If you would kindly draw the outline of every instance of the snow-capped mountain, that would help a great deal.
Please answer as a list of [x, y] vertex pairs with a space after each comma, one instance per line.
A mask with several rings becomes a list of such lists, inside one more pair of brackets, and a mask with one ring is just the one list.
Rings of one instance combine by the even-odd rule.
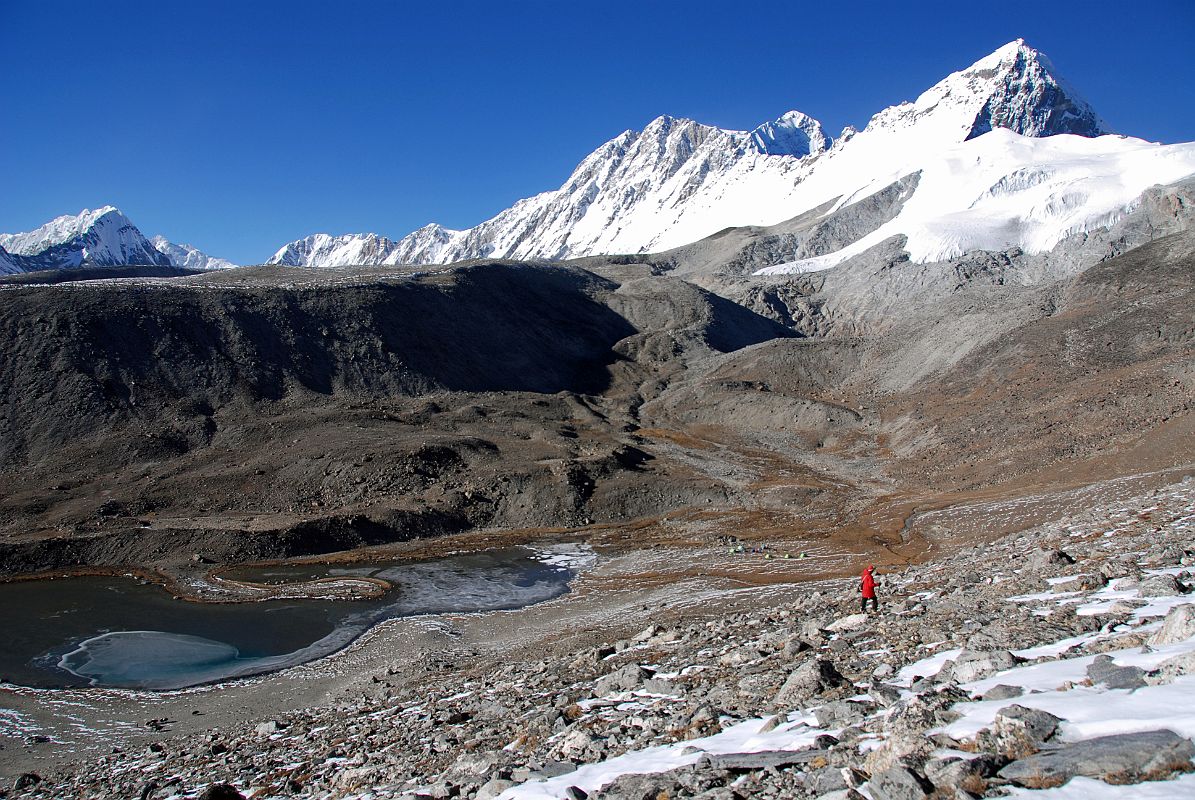
[[0, 244], [20, 267], [22, 271], [65, 268], [84, 266], [139, 265], [170, 266], [169, 260], [148, 241], [126, 216], [111, 205], [94, 210], [86, 209], [79, 214], [61, 216], [30, 232], [14, 234], [0, 234]]
[[154, 247], [168, 258], [171, 265], [182, 268], [200, 270], [209, 270], [233, 268], [237, 265], [225, 259], [213, 257], [188, 244], [174, 244], [158, 234], [149, 240]]
[[368, 264], [372, 265], [397, 263], [392, 257], [398, 243], [375, 234], [333, 236], [325, 234], [315, 234], [286, 245], [265, 263], [289, 266], [308, 266], [315, 263], [327, 266]]
[[[1046, 174], [1076, 177], [1066, 166], [1072, 159], [1107, 158], [1123, 151], [1131, 163], [1152, 165], [1138, 176], [1128, 176], [1115, 191], [1093, 190], [1070, 196], [1060, 182], [1057, 196], [1038, 187], [1034, 196], [1040, 223], [1022, 237], [956, 237], [957, 247], [1001, 241], [1005, 246], [1041, 247], [1085, 226], [1105, 223], [1140, 193], [1142, 179], [1169, 183], [1195, 171], [1183, 151], [1119, 137], [1108, 138], [1109, 128], [1081, 95], [1058, 75], [1047, 57], [1017, 39], [933, 86], [915, 100], [878, 112], [861, 132], [847, 127], [832, 145], [817, 121], [795, 110], [750, 132], [730, 131], [668, 116], [656, 118], [642, 132], [626, 131], [586, 157], [560, 189], [528, 198], [473, 228], [458, 232], [430, 224], [396, 242], [371, 234], [322, 238], [336, 246], [313, 247], [314, 236], [285, 247], [270, 261], [305, 266], [336, 266], [349, 264], [443, 263], [470, 258], [556, 259], [603, 253], [656, 252], [692, 242], [731, 226], [772, 225], [833, 201], [838, 209], [914, 172], [942, 173], [943, 155], [976, 162], [973, 174], [998, 185], [1007, 209], [1028, 201], [1016, 187], [1047, 186]], [[932, 188], [939, 182], [930, 180], [915, 192], [935, 192], [939, 199], [922, 207], [925, 213], [948, 214], [965, 211], [976, 198]], [[914, 257], [927, 258], [958, 249], [926, 239]], [[1049, 148], [1006, 144], [1012, 139], [1052, 139]], [[973, 145], [995, 130], [994, 142]]]
[[77, 215], [61, 216], [30, 232], [0, 235], [0, 275], [41, 270], [97, 266], [174, 266], [192, 269], [219, 269], [237, 266], [226, 260], [212, 257], [189, 245], [175, 245], [159, 235], [148, 240], [126, 216], [112, 205], [93, 210], [85, 209]]

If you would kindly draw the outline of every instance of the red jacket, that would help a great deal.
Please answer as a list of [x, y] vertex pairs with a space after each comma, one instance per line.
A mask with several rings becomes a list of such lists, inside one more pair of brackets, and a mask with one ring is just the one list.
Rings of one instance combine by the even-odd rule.
[[876, 598], [875, 587], [875, 581], [871, 569], [865, 569], [862, 574], [861, 590], [863, 598]]

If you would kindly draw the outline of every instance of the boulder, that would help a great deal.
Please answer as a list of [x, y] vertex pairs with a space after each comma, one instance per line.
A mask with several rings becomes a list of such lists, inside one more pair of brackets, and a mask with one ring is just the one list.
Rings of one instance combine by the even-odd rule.
[[198, 800], [246, 800], [244, 796], [234, 787], [227, 783], [221, 782], [211, 784], [200, 794]]
[[862, 721], [876, 707], [873, 703], [865, 701], [853, 701], [841, 700], [825, 704], [814, 711], [819, 728], [843, 728]]
[[867, 787], [874, 800], [924, 800], [928, 797], [932, 787], [925, 779], [912, 771], [900, 766], [895, 766], [873, 776]]
[[998, 711], [991, 727], [980, 732], [976, 739], [980, 748], [1011, 759], [1024, 758], [1037, 752], [1057, 734], [1061, 719], [1045, 711], [1012, 704]]
[[507, 789], [515, 785], [513, 781], [504, 779], [499, 777], [493, 777], [479, 788], [475, 796], [475, 800], [492, 800], [500, 795]]
[[825, 636], [823, 630], [825, 624], [824, 620], [814, 619], [810, 619], [801, 623], [798, 633], [799, 637], [809, 642], [814, 643], [820, 642]]
[[1101, 684], [1110, 689], [1136, 689], [1146, 685], [1144, 669], [1134, 666], [1122, 666], [1116, 665], [1111, 656], [1101, 654], [1096, 656], [1092, 663], [1087, 667], [1086, 674], [1093, 684]]
[[900, 701], [900, 692], [898, 688], [887, 684], [873, 682], [868, 690], [868, 694], [876, 704], [885, 707], [889, 707]]
[[578, 728], [574, 728], [568, 732], [556, 746], [554, 751], [567, 758], [572, 758], [582, 756], [596, 740], [589, 732]]
[[834, 633], [857, 630], [868, 625], [870, 617], [865, 613], [860, 613], [847, 616], [837, 619], [824, 629]]
[[1085, 776], [1111, 783], [1124, 784], [1163, 779], [1177, 772], [1188, 772], [1194, 769], [1191, 760], [1195, 755], [1195, 744], [1168, 729], [1147, 732], [1120, 734], [1081, 741], [1015, 761], [998, 771], [999, 777], [1029, 789], [1042, 789], [1060, 786], [1076, 776]]
[[791, 637], [785, 643], [782, 650], [782, 656], [788, 660], [802, 653], [813, 649], [813, 646], [804, 640], [797, 637]]
[[1032, 552], [1026, 560], [1028, 568], [1035, 571], [1041, 571], [1075, 564], [1075, 559], [1060, 549], [1039, 549]]
[[1156, 669], [1152, 671], [1146, 680], [1148, 684], [1157, 685], [1169, 683], [1176, 678], [1184, 675], [1195, 674], [1195, 652], [1186, 652], [1166, 660], [1159, 664]]
[[818, 796], [854, 788], [864, 783], [866, 779], [864, 775], [848, 767], [827, 766], [808, 771], [803, 777], [803, 785], [806, 790]]
[[617, 670], [595, 681], [594, 686], [594, 696], [599, 697], [607, 695], [617, 691], [629, 691], [638, 687], [645, 679], [650, 677], [652, 673], [637, 665], [632, 664]]
[[950, 756], [932, 759], [925, 764], [925, 775], [941, 794], [945, 795], [945, 790], [960, 790], [981, 795], [986, 789], [988, 779], [996, 775], [999, 769], [1007, 763], [1007, 759], [985, 754], [974, 758], [961, 758]]
[[1140, 582], [1138, 590], [1141, 597], [1164, 597], [1184, 594], [1189, 590], [1172, 575], [1162, 574], [1147, 577]]
[[987, 690], [982, 696], [982, 699], [986, 701], [991, 700], [1001, 700], [1010, 699], [1022, 696], [1024, 693], [1024, 687], [1003, 684], [999, 684]]
[[964, 650], [952, 663], [949, 673], [950, 679], [960, 683], [966, 683], [982, 679], [1004, 670], [1012, 668], [1022, 661], [1007, 650], [983, 651]]
[[255, 729], [256, 734], [261, 737], [267, 737], [281, 730], [282, 726], [277, 721], [269, 721], [258, 724]]
[[775, 705], [783, 706], [803, 704], [823, 693], [849, 684], [832, 663], [824, 659], [814, 658], [792, 672], [781, 687], [774, 700]]
[[1062, 582], [1056, 583], [1051, 586], [1051, 592], [1058, 593], [1086, 591], [1102, 588], [1107, 584], [1108, 580], [1102, 573], [1080, 574]]
[[1172, 608], [1167, 614], [1160, 629], [1149, 639], [1149, 645], [1158, 646], [1180, 642], [1195, 637], [1195, 604], [1183, 604]]
[[486, 775], [495, 769], [499, 762], [497, 755], [493, 753], [481, 752], [466, 752], [459, 756], [448, 771], [470, 775]]

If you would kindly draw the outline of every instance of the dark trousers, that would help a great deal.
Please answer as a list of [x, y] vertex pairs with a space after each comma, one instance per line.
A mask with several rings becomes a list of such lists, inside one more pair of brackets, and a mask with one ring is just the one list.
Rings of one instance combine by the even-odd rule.
[[874, 611], [878, 613], [878, 599], [875, 597], [862, 597], [861, 612], [867, 613], [868, 605], [870, 602]]

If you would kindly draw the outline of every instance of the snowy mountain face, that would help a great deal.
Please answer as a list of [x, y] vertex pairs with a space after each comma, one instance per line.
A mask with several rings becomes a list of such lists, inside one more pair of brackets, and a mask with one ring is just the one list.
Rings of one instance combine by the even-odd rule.
[[170, 266], [169, 260], [147, 240], [128, 218], [111, 205], [95, 210], [85, 210], [79, 214], [59, 217], [33, 231], [16, 234], [0, 234], [0, 245], [23, 271], [68, 268], [83, 266], [137, 265]]
[[[528, 198], [471, 229], [456, 232], [432, 224], [382, 248], [375, 234], [335, 237], [336, 247], [312, 248], [306, 239], [281, 249], [274, 261], [305, 266], [339, 266], [349, 264], [444, 263], [472, 258], [558, 259], [599, 254], [656, 252], [687, 244], [729, 227], [773, 225], [829, 203], [834, 212], [916, 172], [925, 174], [908, 205], [914, 214], [889, 222], [884, 232], [907, 234], [913, 259], [947, 257], [971, 246], [1049, 247], [1066, 235], [1107, 222], [1129, 206], [1150, 182], [1173, 182], [1195, 171], [1185, 144], [1173, 149], [1109, 135], [1108, 127], [1044, 56], [1018, 39], [936, 84], [916, 99], [882, 110], [860, 132], [848, 127], [832, 144], [817, 121], [794, 110], [749, 132], [729, 131], [667, 116], [654, 119], [642, 132], [626, 131], [588, 155], [560, 189]], [[999, 206], [1003, 211], [995, 223], [984, 222], [984, 215]], [[961, 229], [946, 218], [958, 213], [967, 220]], [[1030, 224], [1009, 224], [1009, 215], [1030, 218]], [[1117, 172], [1132, 167], [1145, 167], [1132, 175]]]
[[167, 257], [171, 265], [185, 269], [208, 270], [233, 268], [238, 266], [227, 260], [210, 256], [188, 244], [176, 244], [169, 241], [159, 235], [150, 238], [151, 245]]
[[33, 231], [15, 234], [0, 234], [0, 275], [41, 270], [96, 266], [172, 266], [201, 270], [229, 268], [237, 266], [226, 260], [212, 257], [189, 245], [177, 245], [158, 235], [148, 240], [125, 215], [111, 205], [95, 210], [84, 210], [80, 214], [61, 216]]
[[398, 246], [398, 242], [373, 234], [332, 236], [325, 234], [316, 234], [288, 244], [281, 249], [265, 263], [289, 266], [310, 266], [317, 263], [322, 266], [394, 264], [393, 254]]
[[25, 271], [15, 258], [8, 253], [3, 247], [0, 247], [0, 275], [19, 273]]

